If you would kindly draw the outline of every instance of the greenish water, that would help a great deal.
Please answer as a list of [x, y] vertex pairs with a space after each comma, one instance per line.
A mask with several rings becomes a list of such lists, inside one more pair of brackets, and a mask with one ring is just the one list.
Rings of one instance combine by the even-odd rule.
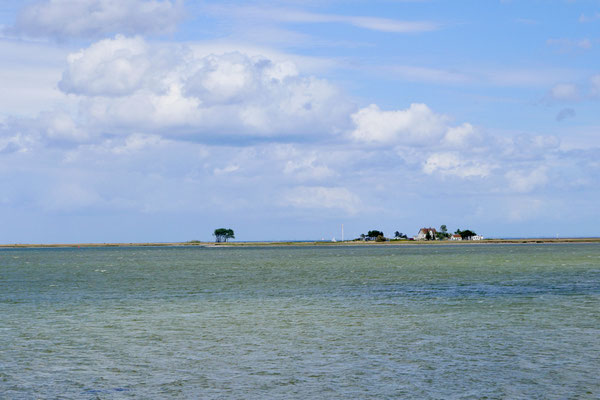
[[0, 399], [232, 398], [237, 399], [317, 398], [488, 399], [600, 399], [600, 244], [546, 244], [453, 246], [233, 248], [113, 248], [0, 250]]

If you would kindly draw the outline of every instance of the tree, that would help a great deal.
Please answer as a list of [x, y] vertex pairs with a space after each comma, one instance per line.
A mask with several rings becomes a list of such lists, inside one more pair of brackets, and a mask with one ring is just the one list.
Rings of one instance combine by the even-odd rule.
[[378, 235], [375, 240], [377, 242], [385, 242], [386, 240], [386, 238], [382, 235]]
[[460, 234], [462, 239], [465, 240], [469, 240], [472, 238], [470, 237], [476, 236], [476, 233], [472, 231], [467, 229], [468, 230], [460, 231], [459, 234]]
[[443, 240], [448, 238], [450, 235], [447, 230], [447, 226], [446, 225], [442, 225], [440, 226], [440, 230], [441, 231], [437, 232], [437, 237], [439, 240]]
[[428, 240], [428, 241], [433, 239], [432, 235], [430, 230], [427, 230], [426, 236], [425, 239]]
[[213, 236], [215, 236], [215, 239], [217, 243], [225, 242], [229, 239], [235, 239], [234, 232], [232, 229], [223, 228], [219, 228], [214, 230]]
[[376, 230], [370, 230], [372, 231], [368, 231], [367, 236], [368, 237], [373, 240], [374, 239], [375, 239], [379, 236], [385, 237], [383, 236], [385, 236], [383, 232]]
[[395, 231], [394, 236], [395, 239], [400, 239], [402, 235], [399, 231]]

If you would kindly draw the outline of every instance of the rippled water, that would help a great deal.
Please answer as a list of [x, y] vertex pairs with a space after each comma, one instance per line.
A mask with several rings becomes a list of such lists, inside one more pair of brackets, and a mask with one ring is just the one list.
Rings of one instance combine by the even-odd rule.
[[14, 399], [227, 398], [278, 398], [533, 399], [600, 398], [600, 244], [546, 244], [542, 245], [500, 245], [241, 248], [113, 248], [0, 250], [0, 398]]

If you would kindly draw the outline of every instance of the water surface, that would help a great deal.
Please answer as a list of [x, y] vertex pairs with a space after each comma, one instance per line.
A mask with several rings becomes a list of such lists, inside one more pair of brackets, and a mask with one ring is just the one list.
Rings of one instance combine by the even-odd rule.
[[0, 398], [20, 399], [221, 398], [278, 398], [531, 399], [600, 398], [600, 244], [544, 244], [540, 245], [483, 245], [243, 248], [163, 248], [0, 249]]

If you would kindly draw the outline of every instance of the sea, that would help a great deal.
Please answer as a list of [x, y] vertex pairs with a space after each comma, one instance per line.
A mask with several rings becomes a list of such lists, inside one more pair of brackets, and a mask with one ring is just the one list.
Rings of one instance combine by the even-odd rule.
[[128, 247], [0, 249], [0, 399], [522, 399], [600, 399], [600, 244], [585, 244], [500, 244], [237, 247]]

